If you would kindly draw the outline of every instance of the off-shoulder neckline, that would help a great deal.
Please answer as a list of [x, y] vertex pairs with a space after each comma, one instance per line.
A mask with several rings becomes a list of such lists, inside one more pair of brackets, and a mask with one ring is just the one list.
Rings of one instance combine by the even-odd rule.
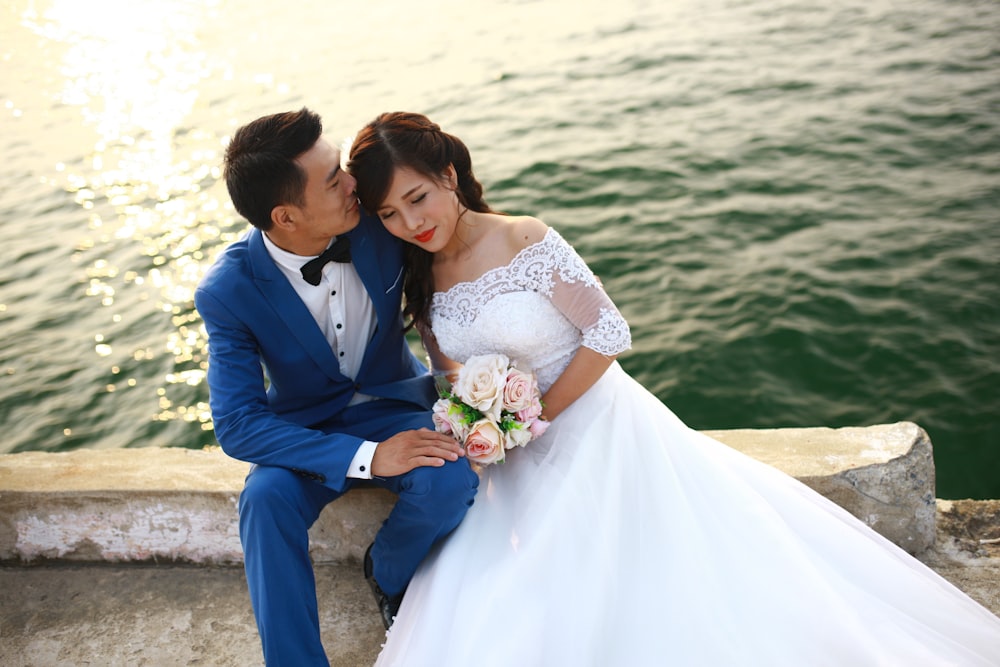
[[508, 269], [516, 263], [524, 255], [533, 248], [545, 244], [552, 235], [558, 236], [558, 232], [552, 227], [548, 227], [542, 239], [532, 243], [519, 250], [510, 261], [503, 265], [495, 267], [486, 271], [478, 277], [472, 280], [462, 281], [456, 283], [446, 290], [442, 291], [435, 291], [432, 296], [432, 300], [445, 297], [460, 288], [473, 286], [480, 282], [485, 278], [494, 274]]

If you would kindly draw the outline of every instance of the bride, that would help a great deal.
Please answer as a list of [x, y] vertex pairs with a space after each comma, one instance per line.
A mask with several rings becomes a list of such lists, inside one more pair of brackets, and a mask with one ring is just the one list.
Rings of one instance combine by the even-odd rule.
[[436, 373], [454, 373], [469, 356], [500, 352], [537, 375], [550, 426], [541, 437], [509, 453], [504, 464], [483, 467], [479, 495], [461, 526], [426, 559], [409, 586], [376, 665], [409, 667], [724, 666], [1000, 665], [1000, 620], [945, 580], [835, 504], [790, 477], [691, 429], [620, 368], [614, 357], [630, 347], [629, 327], [592, 272], [559, 233], [535, 218], [499, 215], [486, 204], [465, 145], [420, 114], [391, 113], [378, 116], [355, 139], [349, 162], [361, 204], [379, 215], [388, 230], [408, 243], [404, 315], [417, 327]]

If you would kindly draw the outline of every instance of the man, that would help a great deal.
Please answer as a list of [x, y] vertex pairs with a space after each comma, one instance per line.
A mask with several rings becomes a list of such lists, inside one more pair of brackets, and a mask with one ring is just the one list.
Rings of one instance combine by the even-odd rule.
[[373, 484], [398, 493], [398, 501], [365, 556], [365, 570], [387, 629], [413, 573], [432, 545], [456, 527], [473, 501], [479, 479], [453, 439], [432, 431], [430, 408], [435, 398], [433, 379], [412, 354], [404, 338], [401, 316], [402, 248], [375, 217], [360, 210], [354, 192], [355, 180], [340, 168], [340, 151], [323, 138], [321, 118], [306, 108], [256, 119], [236, 132], [225, 154], [225, 179], [235, 209], [256, 227], [225, 251], [199, 284], [194, 301], [208, 331], [210, 403], [218, 441], [227, 455], [253, 463], [239, 502], [240, 530], [249, 590], [267, 665], [328, 665], [320, 637], [314, 576], [308, 550], [308, 530], [325, 506], [359, 484]]

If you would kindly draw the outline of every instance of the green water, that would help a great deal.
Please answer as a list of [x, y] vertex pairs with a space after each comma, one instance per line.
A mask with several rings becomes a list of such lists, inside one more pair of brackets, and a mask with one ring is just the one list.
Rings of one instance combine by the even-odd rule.
[[639, 2], [489, 2], [357, 3], [304, 1], [275, 10], [273, 3], [224, 1], [42, 3], [14, 0], [0, 16], [0, 341], [0, 417], [7, 428], [0, 451], [159, 446], [199, 447], [213, 442], [204, 376], [205, 342], [190, 294], [214, 256], [243, 230], [218, 179], [222, 147], [234, 127], [257, 115], [307, 105], [321, 111], [333, 138], [344, 137], [383, 109], [424, 111], [467, 141], [492, 204], [509, 212], [535, 214], [561, 230], [591, 264], [631, 323], [635, 345], [621, 363], [694, 428], [854, 426], [909, 419], [926, 428], [934, 444], [939, 497], [1000, 497], [1000, 107], [1000, 4], [976, 2]]

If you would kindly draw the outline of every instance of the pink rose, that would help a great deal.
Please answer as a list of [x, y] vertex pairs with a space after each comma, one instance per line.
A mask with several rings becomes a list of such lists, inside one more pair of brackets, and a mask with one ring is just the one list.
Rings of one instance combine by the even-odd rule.
[[505, 452], [503, 444], [504, 436], [495, 423], [487, 419], [482, 419], [471, 425], [469, 433], [465, 440], [466, 456], [470, 461], [484, 465], [500, 462], [504, 460]]
[[540, 419], [536, 419], [527, 426], [533, 438], [541, 437], [551, 424], [546, 420]]
[[528, 407], [533, 401], [537, 392], [533, 375], [512, 367], [508, 372], [506, 378], [506, 383], [503, 389], [503, 410], [515, 413]]
[[433, 407], [432, 420], [436, 430], [444, 434], [451, 434], [453, 430], [449, 416], [449, 410], [453, 404], [448, 398], [441, 398], [434, 403]]
[[469, 430], [469, 426], [462, 408], [451, 400], [447, 398], [441, 398], [433, 404], [432, 420], [436, 431], [451, 435], [459, 442], [463, 442]]
[[536, 393], [535, 398], [525, 407], [515, 412], [515, 417], [518, 421], [526, 423], [530, 422], [536, 419], [542, 414], [543, 407]]

